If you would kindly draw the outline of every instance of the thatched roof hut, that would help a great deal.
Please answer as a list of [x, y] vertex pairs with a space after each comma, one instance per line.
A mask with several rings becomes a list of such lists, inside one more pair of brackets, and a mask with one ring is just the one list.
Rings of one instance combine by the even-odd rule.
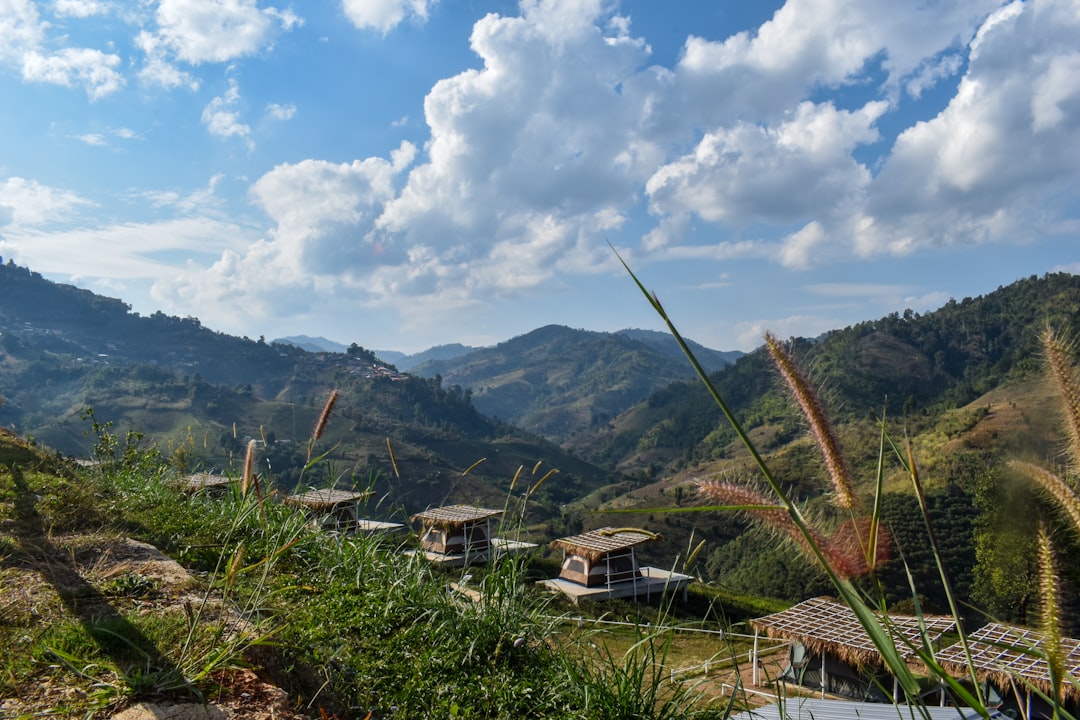
[[458, 527], [483, 521], [502, 514], [501, 510], [486, 509], [470, 505], [453, 505], [429, 509], [411, 516], [410, 520], [414, 522], [420, 521], [426, 527], [436, 527], [445, 529]]
[[[880, 653], [855, 614], [847, 605], [825, 596], [807, 600], [781, 612], [749, 621], [753, 627], [771, 637], [799, 642], [813, 653], [833, 656], [850, 665], [861, 666], [883, 665]], [[881, 619], [883, 627], [892, 636], [901, 655], [908, 654], [903, 651], [906, 646], [921, 647], [923, 630], [933, 643], [955, 626], [955, 619], [947, 616], [911, 616], [890, 614]]]
[[564, 557], [559, 578], [589, 587], [636, 580], [640, 572], [633, 549], [639, 545], [659, 539], [658, 535], [634, 528], [616, 528], [607, 527], [556, 540], [551, 543], [552, 547], [564, 549]]
[[228, 476], [204, 472], [199, 472], [186, 477], [181, 484], [181, 489], [185, 492], [191, 494], [204, 491], [225, 491], [229, 486], [231, 481]]
[[282, 501], [286, 504], [305, 508], [313, 524], [339, 531], [350, 533], [360, 530], [362, 525], [370, 522], [359, 517], [359, 502], [370, 496], [371, 491], [351, 491], [335, 489], [310, 489], [301, 493], [284, 497]]
[[666, 569], [640, 566], [635, 555], [635, 548], [645, 543], [661, 540], [661, 536], [641, 529], [606, 527], [553, 541], [551, 546], [565, 551], [559, 577], [540, 581], [547, 587], [564, 593], [576, 604], [581, 598], [602, 599], [617, 597], [650, 597], [654, 593], [681, 591], [686, 595], [686, 587], [693, 577]]
[[371, 495], [370, 491], [359, 492], [334, 489], [313, 489], [283, 498], [283, 502], [308, 508], [315, 511], [328, 512], [343, 504], [353, 504]]
[[476, 559], [488, 552], [491, 546], [492, 534], [490, 526], [491, 519], [502, 514], [501, 510], [488, 509], [469, 505], [453, 505], [429, 509], [411, 516], [411, 522], [421, 522], [420, 545], [425, 552], [444, 556], [471, 555]]
[[661, 539], [659, 535], [635, 528], [616, 528], [607, 527], [556, 540], [550, 544], [555, 548], [560, 548], [567, 552], [595, 561], [606, 555], [630, 549], [645, 543]]
[[[981, 681], [989, 681], [999, 688], [1009, 688], [1016, 678], [1046, 693], [1052, 692], [1048, 662], [1046, 658], [1047, 647], [1044, 635], [1034, 630], [996, 623], [991, 623], [968, 635], [968, 652], [964, 651], [963, 645], [959, 642], [940, 651], [935, 658], [944, 669], [960, 679], [969, 676], [968, 653], [977, 677]], [[1066, 675], [1075, 678], [1080, 677], [1080, 640], [1061, 638], [1061, 650]], [[1074, 702], [1080, 700], [1080, 691], [1069, 682], [1063, 682], [1066, 699]]]

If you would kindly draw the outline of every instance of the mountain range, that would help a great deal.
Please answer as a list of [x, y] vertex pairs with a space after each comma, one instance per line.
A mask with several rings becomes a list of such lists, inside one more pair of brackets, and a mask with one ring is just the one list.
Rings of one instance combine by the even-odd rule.
[[[86, 456], [94, 445], [83, 410], [164, 447], [180, 466], [235, 470], [248, 440], [256, 440], [263, 469], [281, 485], [374, 483], [384, 498], [410, 512], [443, 501], [503, 503], [517, 476], [559, 470], [530, 500], [527, 529], [542, 538], [601, 524], [646, 524], [669, 539], [658, 562], [704, 538], [698, 572], [738, 591], [792, 598], [822, 588], [818, 577], [759, 526], [727, 516], [670, 513], [671, 508], [693, 503], [697, 479], [753, 477], [750, 457], [708, 393], [665, 334], [633, 330], [605, 334], [550, 325], [485, 349], [445, 345], [411, 360], [351, 345], [338, 352], [304, 336], [269, 342], [214, 333], [194, 318], [134, 314], [124, 302], [55, 283], [9, 262], [0, 269], [0, 424], [65, 453]], [[1021, 542], [1007, 533], [1035, 521], [1039, 501], [999, 482], [1003, 457], [1020, 456], [1057, 464], [1060, 419], [1042, 379], [1038, 335], [1048, 324], [1076, 338], [1080, 332], [1080, 277], [1062, 273], [1023, 279], [981, 297], [952, 300], [930, 313], [898, 312], [809, 339], [793, 338], [785, 344], [820, 392], [864, 493], [871, 491], [879, 464], [882, 431], [918, 456], [928, 501], [948, 531], [941, 534], [961, 595], [1010, 618], [1026, 613], [1019, 582], [1003, 582], [997, 567], [1006, 561], [1026, 568]], [[727, 355], [692, 345], [733, 414], [793, 495], [814, 508], [829, 495], [824, 469], [765, 352]], [[894, 461], [883, 466], [884, 512], [895, 539], [914, 538], [911, 488]], [[917, 540], [904, 540], [904, 560], [916, 576], [937, 574]], [[312, 447], [310, 433], [328, 396], [336, 389], [339, 397], [325, 435]], [[907, 583], [900, 565], [893, 579], [902, 596]], [[306, 463], [313, 452], [324, 459], [317, 474]], [[1080, 580], [1080, 561], [1063, 573]], [[633, 519], [608, 514], [615, 511], [639, 512]]]

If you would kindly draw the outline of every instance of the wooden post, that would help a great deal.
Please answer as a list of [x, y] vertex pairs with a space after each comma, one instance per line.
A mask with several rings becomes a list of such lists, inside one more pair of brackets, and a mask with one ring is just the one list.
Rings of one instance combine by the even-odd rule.
[[759, 631], [755, 628], [754, 640], [752, 654], [752, 661], [753, 665], [752, 670], [752, 682], [755, 687], [759, 686], [758, 669], [758, 651]]

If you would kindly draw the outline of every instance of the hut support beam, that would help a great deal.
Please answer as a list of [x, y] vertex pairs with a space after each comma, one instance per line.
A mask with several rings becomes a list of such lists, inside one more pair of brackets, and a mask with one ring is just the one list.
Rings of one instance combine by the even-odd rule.
[[759, 647], [759, 631], [755, 629], [751, 662], [752, 660], [752, 682], [755, 687], [759, 685], [758, 669], [759, 665], [758, 651]]

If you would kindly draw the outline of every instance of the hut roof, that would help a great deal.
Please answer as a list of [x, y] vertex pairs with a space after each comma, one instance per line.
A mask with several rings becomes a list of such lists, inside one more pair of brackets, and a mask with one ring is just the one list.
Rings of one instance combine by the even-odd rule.
[[185, 491], [190, 492], [221, 487], [226, 487], [231, 482], [228, 476], [202, 472], [190, 475], [185, 479], [182, 486]]
[[[1012, 679], [1018, 677], [1046, 692], [1052, 691], [1048, 663], [1045, 656], [1046, 648], [1043, 634], [1037, 631], [998, 623], [991, 623], [968, 635], [968, 649], [977, 677], [981, 680], [991, 680], [1001, 687], [1008, 687]], [[935, 658], [944, 669], [961, 676], [968, 675], [967, 655], [959, 642], [940, 651]], [[1080, 677], [1080, 641], [1062, 637], [1061, 642], [1065, 674], [1070, 677]], [[1080, 693], [1069, 681], [1062, 684], [1068, 696], [1074, 698], [1080, 697]]]
[[[827, 653], [835, 655], [845, 662], [857, 665], [882, 664], [880, 653], [853, 611], [846, 605], [829, 598], [820, 597], [807, 600], [781, 612], [749, 621], [752, 626], [772, 637], [798, 641], [815, 653]], [[916, 647], [922, 646], [922, 633], [924, 628], [931, 642], [937, 641], [943, 633], [955, 626], [953, 617], [933, 616], [920, 617], [890, 614], [883, 618], [879, 616], [885, 629], [893, 638], [902, 655], [903, 648], [909, 645]]]
[[283, 501], [290, 504], [301, 505], [318, 510], [323, 509], [330, 509], [339, 504], [347, 502], [355, 502], [368, 496], [370, 492], [366, 491], [362, 492], [349, 491], [334, 489], [313, 489], [294, 495], [285, 497]]
[[502, 510], [487, 509], [469, 505], [453, 505], [429, 509], [411, 516], [410, 520], [415, 522], [419, 520], [428, 524], [441, 527], [455, 527], [497, 516], [502, 514]]
[[595, 559], [614, 552], [631, 548], [649, 541], [657, 540], [660, 536], [643, 530], [628, 528], [616, 528], [606, 527], [569, 537], [559, 539], [552, 542], [552, 547], [561, 548], [579, 555]]

